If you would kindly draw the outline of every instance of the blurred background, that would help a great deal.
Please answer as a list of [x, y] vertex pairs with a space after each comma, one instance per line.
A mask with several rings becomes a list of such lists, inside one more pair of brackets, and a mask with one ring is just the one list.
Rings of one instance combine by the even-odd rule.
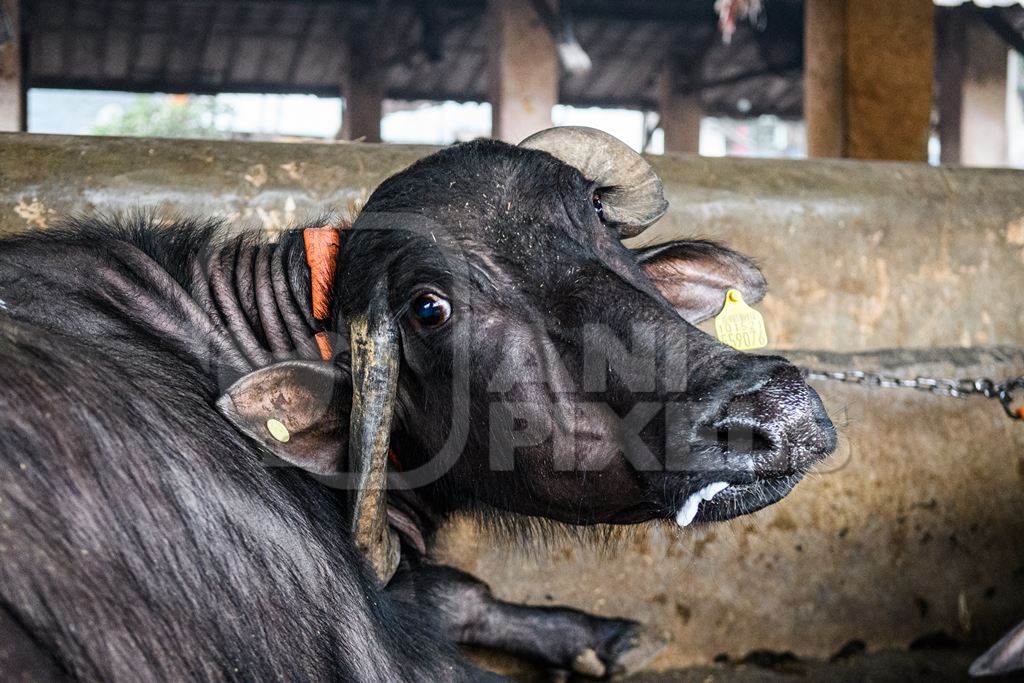
[[912, 0], [864, 2], [845, 0], [325, 0], [0, 0], [0, 129], [46, 133], [280, 140], [354, 140], [442, 144], [488, 135], [514, 141], [552, 124], [581, 124], [602, 128], [644, 151], [801, 158], [818, 156], [909, 160], [989, 166], [1024, 166], [1021, 50], [1024, 46], [1024, 9], [1015, 0]]

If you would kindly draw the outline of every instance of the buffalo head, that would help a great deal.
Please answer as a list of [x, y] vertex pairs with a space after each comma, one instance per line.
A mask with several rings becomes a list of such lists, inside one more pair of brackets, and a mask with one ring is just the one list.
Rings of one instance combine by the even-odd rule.
[[[670, 519], [682, 524], [729, 519], [782, 499], [812, 465], [835, 448], [835, 431], [816, 393], [803, 382], [797, 369], [780, 357], [743, 354], [721, 344], [695, 326], [718, 311], [729, 288], [739, 289], [750, 303], [762, 298], [766, 283], [755, 265], [742, 255], [707, 241], [682, 241], [630, 250], [620, 240], [639, 234], [667, 210], [661, 181], [646, 161], [615, 138], [588, 128], [555, 128], [532, 137], [519, 146], [484, 140], [453, 146], [425, 158], [381, 183], [343, 239], [333, 290], [332, 330], [341, 353], [329, 370], [300, 370], [335, 388], [325, 424], [305, 431], [282, 457], [323, 475], [348, 466], [355, 489], [356, 533], [368, 545], [387, 542], [382, 503], [389, 438], [395, 455], [390, 486], [412, 486], [439, 511], [487, 507], [583, 525]], [[311, 402], [300, 390], [296, 405]]]

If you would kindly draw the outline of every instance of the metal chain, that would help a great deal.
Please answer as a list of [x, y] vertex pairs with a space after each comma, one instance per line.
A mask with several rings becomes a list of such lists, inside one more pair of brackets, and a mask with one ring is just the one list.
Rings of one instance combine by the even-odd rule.
[[956, 379], [924, 377], [906, 378], [881, 373], [856, 370], [838, 371], [828, 371], [801, 367], [801, 372], [804, 378], [810, 380], [833, 380], [853, 384], [884, 388], [906, 388], [929, 392], [936, 395], [957, 398], [965, 398], [972, 395], [980, 395], [986, 398], [998, 400], [1009, 418], [1015, 420], [1024, 420], [1024, 408], [1014, 408], [1014, 392], [1024, 390], [1024, 377], [1011, 378], [999, 383], [985, 377]]

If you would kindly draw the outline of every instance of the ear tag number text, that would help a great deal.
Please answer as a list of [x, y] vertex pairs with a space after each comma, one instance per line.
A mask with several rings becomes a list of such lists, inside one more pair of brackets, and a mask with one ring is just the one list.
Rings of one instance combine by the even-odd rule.
[[744, 301], [741, 293], [735, 289], [729, 289], [726, 294], [724, 305], [720, 313], [715, 317], [715, 329], [717, 338], [723, 343], [742, 351], [761, 348], [767, 345], [768, 341], [763, 317], [759, 312], [747, 305]]

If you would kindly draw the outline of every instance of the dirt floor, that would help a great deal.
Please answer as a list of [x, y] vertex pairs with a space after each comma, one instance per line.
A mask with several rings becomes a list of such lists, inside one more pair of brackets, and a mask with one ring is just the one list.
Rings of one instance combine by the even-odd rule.
[[[953, 647], [919, 648], [908, 651], [886, 651], [865, 653], [855, 641], [828, 661], [804, 660], [787, 653], [753, 652], [739, 661], [724, 661], [711, 665], [657, 673], [642, 673], [620, 680], [626, 683], [772, 683], [780, 682], [847, 683], [882, 683], [976, 681], [1024, 681], [1024, 674], [972, 680], [966, 673], [971, 663], [982, 651], [978, 648]], [[565, 680], [551, 675], [524, 669], [522, 663], [501, 657], [496, 658], [492, 656], [477, 659], [509, 675], [513, 680], [531, 683]], [[573, 678], [572, 681], [590, 680]]]
[[910, 652], [888, 651], [869, 654], [858, 654], [825, 662], [810, 662], [767, 654], [762, 662], [745, 658], [746, 663], [731, 663], [656, 674], [642, 674], [629, 678], [630, 683], [710, 683], [714, 682], [735, 683], [752, 683], [784, 681], [809, 681], [825, 683], [867, 682], [880, 683], [915, 681], [958, 681], [981, 680], [989, 681], [1024, 680], [1024, 676], [983, 679], [970, 679], [966, 672], [977, 653], [960, 650], [919, 650]]

